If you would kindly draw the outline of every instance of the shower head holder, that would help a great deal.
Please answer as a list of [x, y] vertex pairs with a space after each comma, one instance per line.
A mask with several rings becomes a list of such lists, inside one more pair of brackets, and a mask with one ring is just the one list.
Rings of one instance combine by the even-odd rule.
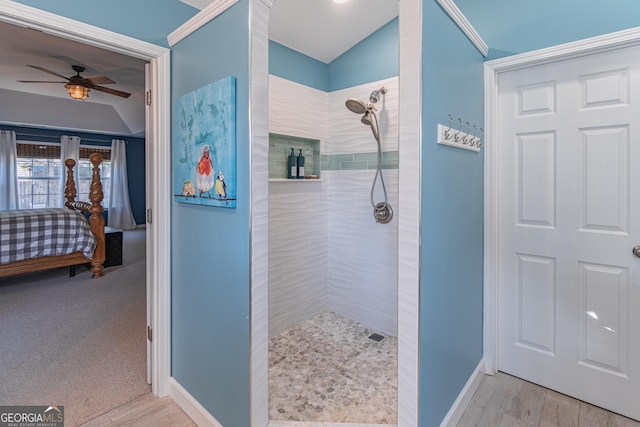
[[377, 103], [380, 99], [381, 95], [385, 95], [387, 92], [387, 90], [384, 86], [379, 89], [372, 92], [369, 97], [370, 103]]

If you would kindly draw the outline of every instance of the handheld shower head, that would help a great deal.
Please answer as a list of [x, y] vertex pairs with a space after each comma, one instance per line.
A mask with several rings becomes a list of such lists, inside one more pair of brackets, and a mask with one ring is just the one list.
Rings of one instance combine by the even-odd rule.
[[362, 118], [361, 117], [361, 122], [366, 125], [370, 126], [374, 124], [371, 115], [371, 111], [369, 110], [367, 110], [364, 114]]
[[379, 133], [377, 119], [375, 113], [372, 109], [368, 109], [365, 113], [361, 119], [361, 123], [362, 123], [370, 127], [376, 141], [379, 141]]

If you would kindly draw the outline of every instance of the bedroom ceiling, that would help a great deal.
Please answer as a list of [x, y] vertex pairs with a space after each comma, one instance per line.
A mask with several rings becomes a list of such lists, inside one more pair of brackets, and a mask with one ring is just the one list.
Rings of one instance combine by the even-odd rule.
[[[0, 124], [20, 126], [24, 125], [128, 136], [143, 137], [145, 121], [144, 100], [144, 61], [116, 53], [6, 23], [0, 22], [0, 99]], [[270, 39], [326, 63], [332, 60], [397, 16], [397, 0], [350, 0], [339, 4], [331, 0], [320, 1], [276, 0], [270, 14]], [[71, 65], [81, 65], [85, 67], [84, 77], [105, 75], [117, 83], [104, 86], [133, 94], [127, 99], [92, 90], [88, 99], [81, 101], [71, 100], [63, 83], [21, 83], [16, 80], [62, 80], [55, 76], [27, 66], [33, 65], [45, 68], [67, 77], [74, 75]], [[209, 4], [211, 0], [179, 0], [200, 9]]]
[[[42, 127], [71, 129], [81, 131], [106, 133], [128, 136], [144, 136], [145, 113], [144, 108], [144, 61], [116, 53], [49, 35], [36, 31], [0, 22], [0, 97], [4, 100], [0, 105], [0, 123], [13, 125], [30, 124]], [[28, 67], [27, 64], [43, 67], [64, 76], [75, 75], [71, 65], [81, 65], [86, 67], [83, 77], [106, 75], [117, 83], [103, 86], [131, 93], [128, 99], [92, 90], [87, 100], [77, 101], [70, 98], [63, 83], [21, 83], [16, 80], [34, 80], [63, 81], [56, 76]]]

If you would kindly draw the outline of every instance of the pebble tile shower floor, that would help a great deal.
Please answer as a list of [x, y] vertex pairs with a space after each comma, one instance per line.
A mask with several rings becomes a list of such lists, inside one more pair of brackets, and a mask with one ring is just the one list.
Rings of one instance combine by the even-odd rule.
[[375, 333], [380, 333], [335, 313], [325, 312], [270, 339], [269, 344], [269, 418], [273, 420], [383, 424], [395, 424], [397, 420], [397, 338], [383, 334], [385, 338], [378, 342], [368, 337]]

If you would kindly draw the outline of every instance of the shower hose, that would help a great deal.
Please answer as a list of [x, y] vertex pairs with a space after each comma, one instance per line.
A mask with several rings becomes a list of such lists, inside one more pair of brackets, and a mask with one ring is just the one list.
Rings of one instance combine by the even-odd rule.
[[[387, 192], [382, 172], [382, 167], [381, 165], [382, 161], [381, 144], [379, 135], [379, 131], [373, 133], [377, 143], [377, 157], [378, 157], [376, 173], [372, 184], [370, 196], [371, 203], [374, 210], [373, 214], [376, 222], [383, 224], [390, 222], [393, 216], [393, 211], [391, 206], [388, 202]], [[384, 202], [374, 203], [374, 191], [378, 176], [380, 180], [384, 196]], [[377, 117], [374, 115], [376, 131], [378, 128]]]

